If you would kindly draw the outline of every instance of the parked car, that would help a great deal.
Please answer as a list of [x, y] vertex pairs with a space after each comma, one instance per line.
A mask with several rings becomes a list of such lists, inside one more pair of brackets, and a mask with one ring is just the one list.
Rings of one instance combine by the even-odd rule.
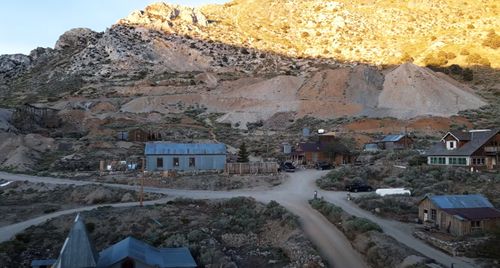
[[316, 162], [315, 167], [316, 169], [321, 170], [328, 170], [334, 168], [334, 166], [328, 162], [324, 161], [318, 161], [320, 162]]
[[294, 165], [290, 162], [285, 162], [280, 164], [279, 171], [291, 172], [295, 172], [295, 168], [296, 169]]
[[348, 184], [345, 186], [345, 190], [351, 192], [369, 192], [373, 191], [373, 188], [367, 184], [362, 182], [355, 182]]

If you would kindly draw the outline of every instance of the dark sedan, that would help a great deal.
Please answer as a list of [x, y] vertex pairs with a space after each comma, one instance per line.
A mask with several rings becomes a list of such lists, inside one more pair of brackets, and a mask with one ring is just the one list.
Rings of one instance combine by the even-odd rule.
[[345, 190], [351, 192], [369, 192], [373, 191], [373, 188], [370, 186], [364, 183], [355, 182], [347, 185], [346, 184]]

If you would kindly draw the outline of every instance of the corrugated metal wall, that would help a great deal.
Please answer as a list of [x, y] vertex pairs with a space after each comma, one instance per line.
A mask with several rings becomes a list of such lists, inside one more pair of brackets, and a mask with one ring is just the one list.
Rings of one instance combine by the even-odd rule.
[[[207, 170], [224, 170], [226, 162], [226, 155], [161, 155], [150, 155], [146, 157], [146, 169], [149, 171], [157, 171], [162, 169], [157, 167], [157, 159], [162, 157], [163, 161], [163, 170], [193, 171], [200, 170], [200, 171]], [[195, 166], [190, 168], [189, 164], [190, 158], [195, 158]], [[179, 158], [179, 166], [174, 167], [174, 158]]]

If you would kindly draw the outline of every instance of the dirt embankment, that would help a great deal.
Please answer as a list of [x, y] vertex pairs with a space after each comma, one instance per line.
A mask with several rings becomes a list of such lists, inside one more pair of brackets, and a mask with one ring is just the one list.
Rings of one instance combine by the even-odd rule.
[[[140, 239], [156, 247], [188, 247], [200, 267], [325, 267], [324, 262], [299, 228], [296, 218], [275, 201], [265, 206], [249, 198], [234, 198], [223, 201], [196, 201], [182, 199], [163, 205], [127, 208], [103, 208], [81, 213], [85, 220], [90, 236], [97, 249], [101, 250], [129, 236]], [[32, 227], [17, 235], [14, 240], [0, 244], [0, 267], [15, 267], [28, 266], [32, 259], [56, 258], [73, 222], [74, 215], [67, 215], [51, 220], [44, 224]]]
[[[204, 174], [197, 175], [190, 175], [167, 177], [163, 178], [154, 176], [144, 177], [144, 184], [149, 186], [178, 189], [197, 190], [206, 190], [219, 191], [241, 189], [268, 189], [283, 183], [285, 179], [285, 174], [271, 175], [242, 175]], [[132, 182], [137, 184], [140, 183], [140, 178], [133, 179], [129, 176], [125, 175], [122, 176], [114, 174], [99, 177], [99, 182], [119, 183], [128, 184]]]
[[[121, 202], [133, 202], [139, 200], [137, 192], [126, 190], [95, 185], [75, 186], [57, 185], [16, 181], [0, 188], [0, 213], [2, 216], [0, 220], [0, 226], [4, 226], [56, 211], [74, 208], [92, 204], [116, 203]], [[149, 200], [159, 198], [163, 195], [146, 193], [145, 200]]]

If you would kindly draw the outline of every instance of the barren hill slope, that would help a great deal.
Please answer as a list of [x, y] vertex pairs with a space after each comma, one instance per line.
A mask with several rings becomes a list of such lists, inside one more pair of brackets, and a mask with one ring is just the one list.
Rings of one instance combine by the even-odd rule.
[[410, 118], [423, 115], [448, 116], [451, 114], [457, 114], [460, 110], [476, 109], [487, 104], [473, 93], [471, 89], [465, 89], [457, 86], [442, 78], [428, 68], [424, 68], [411, 64], [403, 64], [386, 75], [383, 89], [378, 99], [378, 108], [386, 108], [389, 116], [400, 118]]

